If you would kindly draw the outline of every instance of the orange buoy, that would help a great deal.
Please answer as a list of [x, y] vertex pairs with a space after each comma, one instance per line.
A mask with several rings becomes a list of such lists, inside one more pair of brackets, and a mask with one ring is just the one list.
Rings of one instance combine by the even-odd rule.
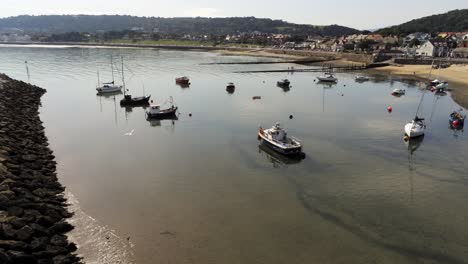
[[390, 106], [389, 107], [388, 105], [387, 110], [390, 114], [393, 110], [394, 109]]
[[409, 138], [406, 134], [403, 139], [406, 143], [409, 139]]

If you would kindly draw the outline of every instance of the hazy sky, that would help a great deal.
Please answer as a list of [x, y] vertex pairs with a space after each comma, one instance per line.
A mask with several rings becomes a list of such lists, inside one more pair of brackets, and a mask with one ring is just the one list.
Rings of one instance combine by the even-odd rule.
[[298, 23], [321, 25], [338, 24], [363, 29], [370, 29], [402, 23], [412, 19], [456, 9], [463, 9], [468, 8], [468, 0], [384, 0], [283, 0], [155, 0], [51, 0], [0, 0], [0, 17], [16, 16], [22, 14], [126, 14], [140, 16], [159, 16], [163, 17], [196, 16], [221, 17], [234, 16], [250, 16], [281, 19], [291, 22]]

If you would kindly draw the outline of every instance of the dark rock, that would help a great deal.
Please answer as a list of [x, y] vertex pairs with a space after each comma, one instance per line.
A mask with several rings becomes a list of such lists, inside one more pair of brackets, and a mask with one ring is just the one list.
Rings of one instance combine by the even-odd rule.
[[22, 208], [15, 206], [13, 206], [8, 209], [8, 213], [13, 216], [21, 217], [23, 215], [24, 211]]
[[14, 228], [19, 229], [26, 225], [27, 225], [28, 221], [25, 220], [27, 219], [22, 218], [14, 217], [13, 216], [9, 222]]
[[53, 260], [51, 259], [40, 259], [38, 262], [38, 264], [54, 264]]
[[8, 255], [10, 256], [11, 260], [12, 263], [31, 264], [37, 264], [37, 260], [34, 256], [21, 251], [8, 251]]
[[6, 249], [9, 250], [26, 250], [28, 247], [29, 246], [25, 243], [20, 241], [10, 240], [0, 240], [0, 248]]
[[51, 232], [54, 233], [62, 233], [62, 234], [70, 231], [73, 230], [74, 227], [70, 224], [69, 223], [64, 221], [61, 221], [53, 225], [50, 229]]
[[67, 238], [65, 236], [61, 235], [53, 235], [51, 239], [50, 240], [50, 244], [56, 246], [62, 247], [66, 247], [68, 245]]
[[10, 263], [10, 258], [7, 253], [4, 249], [0, 248], [0, 263], [1, 263], [5, 264]]
[[47, 192], [48, 191], [42, 188], [37, 188], [39, 189], [36, 189], [32, 192], [33, 194], [42, 198], [48, 196], [49, 196], [51, 195]]
[[7, 238], [15, 238], [16, 234], [16, 232], [10, 224], [4, 223], [5, 224], [2, 224], [1, 232], [2, 230], [2, 235]]
[[77, 258], [73, 256], [67, 255], [60, 255], [53, 258], [53, 263], [56, 264], [70, 264], [77, 263]]
[[33, 154], [26, 154], [28, 155], [23, 155], [21, 158], [26, 161], [35, 161], [37, 158], [37, 156]]
[[52, 218], [48, 216], [43, 216], [41, 215], [36, 218], [36, 223], [40, 225], [45, 227], [49, 227], [53, 225], [55, 223]]
[[35, 223], [31, 223], [33, 224], [30, 224], [30, 227], [35, 231], [33, 232], [37, 235], [49, 235], [49, 231], [40, 225]]
[[16, 234], [17, 239], [21, 241], [25, 241], [29, 240], [34, 233], [34, 231], [30, 226], [26, 225], [17, 231]]
[[33, 238], [33, 239], [30, 244], [31, 249], [34, 251], [36, 251], [45, 250], [48, 243], [48, 238], [44, 236], [44, 237]]

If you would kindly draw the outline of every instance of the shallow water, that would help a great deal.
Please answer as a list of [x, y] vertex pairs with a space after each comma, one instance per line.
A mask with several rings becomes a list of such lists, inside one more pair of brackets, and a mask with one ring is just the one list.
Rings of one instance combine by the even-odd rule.
[[[448, 114], [460, 107], [448, 96], [438, 96], [426, 91], [422, 111], [429, 124], [423, 141], [406, 144], [402, 141], [404, 124], [414, 116], [422, 91], [416, 82], [391, 81], [385, 76], [375, 76], [370, 82], [356, 83], [352, 74], [338, 74], [339, 82], [331, 87], [313, 82], [318, 73], [298, 73], [291, 75], [282, 73], [240, 74], [233, 72], [247, 70], [283, 69], [289, 66], [306, 67], [297, 65], [214, 65], [205, 63], [266, 60], [252, 57], [222, 56], [214, 53], [170, 51], [151, 49], [118, 49], [15, 47], [0, 46], [0, 71], [20, 80], [28, 81], [24, 61], [28, 61], [31, 82], [47, 89], [41, 113], [49, 140], [58, 160], [60, 180], [67, 188], [77, 216], [72, 220], [78, 228], [70, 235], [80, 245], [79, 251], [89, 262], [104, 263], [165, 263], [412, 263], [424, 261], [434, 263], [465, 263], [468, 258], [468, 211], [467, 138], [463, 131], [449, 130]], [[112, 53], [116, 68], [120, 68], [119, 55], [124, 57], [126, 85], [134, 95], [149, 93], [155, 102], [164, 103], [171, 95], [180, 110], [178, 121], [147, 122], [143, 108], [124, 109], [118, 105], [122, 95], [106, 97], [95, 96], [98, 68], [101, 80], [110, 80], [109, 60]], [[259, 145], [256, 136], [258, 126], [270, 126], [280, 121], [291, 134], [303, 140], [305, 160], [286, 159]], [[190, 75], [192, 84], [188, 89], [175, 85], [174, 77]], [[292, 86], [288, 92], [276, 86], [276, 80], [290, 78]], [[396, 99], [389, 94], [395, 88], [406, 88], [406, 95]], [[230, 81], [237, 83], [233, 95], [226, 91], [225, 84]], [[391, 114], [385, 110], [390, 104], [394, 108]], [[258, 94], [262, 100], [251, 100]], [[132, 136], [123, 135], [133, 130]]]

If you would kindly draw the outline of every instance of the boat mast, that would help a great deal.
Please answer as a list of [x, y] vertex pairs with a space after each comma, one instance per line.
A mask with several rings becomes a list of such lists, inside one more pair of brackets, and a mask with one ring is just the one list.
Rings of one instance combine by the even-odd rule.
[[124, 67], [123, 60], [123, 56], [121, 56], [121, 66], [122, 76], [122, 80], [124, 91], [124, 95], [126, 92], [126, 90], [124, 76]]
[[416, 119], [418, 114], [418, 113], [422, 105], [423, 100], [425, 93], [425, 91], [423, 91], [422, 94], [420, 101], [418, 105], [418, 107], [416, 113]]
[[113, 63], [113, 58], [111, 54], [111, 67], [112, 79], [112, 83], [115, 84], [114, 82], [114, 78]]

